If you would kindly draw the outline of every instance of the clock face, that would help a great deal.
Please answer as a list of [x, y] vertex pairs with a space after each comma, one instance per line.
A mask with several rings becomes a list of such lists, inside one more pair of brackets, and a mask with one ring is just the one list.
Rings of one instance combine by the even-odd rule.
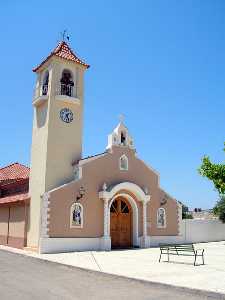
[[64, 109], [61, 109], [60, 113], [60, 117], [63, 122], [67, 123], [71, 123], [73, 120], [73, 113], [70, 109], [66, 108], [62, 108]]

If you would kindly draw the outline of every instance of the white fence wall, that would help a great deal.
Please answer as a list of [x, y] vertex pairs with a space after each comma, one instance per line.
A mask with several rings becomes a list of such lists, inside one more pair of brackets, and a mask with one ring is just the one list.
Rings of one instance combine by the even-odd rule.
[[187, 220], [183, 220], [181, 230], [184, 242], [194, 242], [192, 243], [201, 242], [205, 242], [216, 241], [225, 240], [225, 224], [218, 220], [207, 220], [185, 219]]
[[225, 224], [218, 220], [202, 220], [190, 219], [182, 220], [180, 228], [180, 236], [151, 236], [150, 241], [151, 246], [157, 246], [161, 243], [167, 243], [171, 244], [176, 243], [189, 243], [208, 242], [225, 240]]

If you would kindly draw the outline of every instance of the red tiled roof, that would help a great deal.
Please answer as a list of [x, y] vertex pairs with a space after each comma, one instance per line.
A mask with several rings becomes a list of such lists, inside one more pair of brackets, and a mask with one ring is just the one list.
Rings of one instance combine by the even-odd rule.
[[12, 203], [24, 201], [29, 199], [30, 198], [28, 194], [29, 193], [20, 193], [22, 194], [18, 194], [5, 197], [1, 198], [0, 199], [0, 205], [3, 204]]
[[4, 181], [15, 180], [24, 179], [28, 179], [30, 170], [29, 168], [21, 164], [17, 163], [13, 163], [13, 164], [6, 166], [7, 167], [0, 168], [0, 182]]
[[63, 59], [64, 59], [78, 63], [82, 65], [87, 68], [91, 67], [75, 55], [68, 45], [65, 41], [61, 41], [57, 46], [50, 54], [47, 58], [40, 63], [37, 67], [33, 69], [33, 72], [35, 72], [39, 70], [39, 68], [53, 56], [57, 56]]

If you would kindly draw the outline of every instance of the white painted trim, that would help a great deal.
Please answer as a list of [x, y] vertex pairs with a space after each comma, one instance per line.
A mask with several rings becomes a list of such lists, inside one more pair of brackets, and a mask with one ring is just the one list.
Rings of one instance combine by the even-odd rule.
[[[157, 210], [157, 228], [166, 228], [167, 227], [166, 218], [166, 212], [165, 208], [161, 207], [160, 206]], [[163, 215], [164, 213], [164, 226], [162, 226], [159, 222], [159, 211], [162, 210], [164, 211]]]
[[108, 214], [110, 214], [110, 210], [108, 213], [108, 203], [109, 199], [103, 199], [104, 201], [104, 236], [105, 238], [109, 237], [108, 221]]
[[[83, 207], [81, 203], [78, 203], [76, 202], [72, 204], [70, 210], [70, 228], [74, 228], [81, 229], [83, 228]], [[80, 206], [81, 210], [81, 225], [73, 225], [73, 214], [74, 206], [76, 205]]]
[[99, 198], [102, 199], [110, 199], [114, 197], [114, 195], [118, 193], [122, 190], [126, 190], [131, 192], [137, 197], [138, 201], [144, 202], [148, 202], [150, 199], [150, 195], [146, 195], [142, 189], [137, 185], [133, 183], [129, 182], [122, 182], [112, 187], [110, 191], [100, 191], [99, 194]]
[[[126, 126], [125, 126], [121, 121], [113, 131], [112, 133], [108, 135], [108, 144], [106, 148], [107, 149], [111, 149], [113, 145], [114, 146], [119, 146], [126, 147], [131, 149], [135, 149], [134, 148], [133, 138], [130, 135]], [[121, 142], [121, 134], [122, 132], [125, 136], [125, 142], [123, 145]]]
[[132, 219], [133, 225], [132, 223], [133, 233], [133, 246], [139, 246], [138, 231], [138, 208], [136, 203], [134, 199], [129, 195], [125, 193], [120, 193], [122, 194], [117, 194], [110, 200], [108, 210], [108, 231], [109, 229], [108, 235], [110, 235], [110, 209], [112, 204], [115, 199], [121, 196], [125, 198], [130, 204], [132, 208]]
[[49, 227], [48, 228], [49, 222], [50, 213], [49, 215], [50, 208], [49, 210], [49, 204], [50, 194], [47, 192], [45, 192], [42, 197], [41, 213], [40, 232], [40, 236], [44, 238], [44, 237], [48, 237]]
[[94, 250], [92, 251], [105, 250], [110, 250], [111, 248], [111, 240], [109, 236], [106, 240], [106, 238], [102, 237], [95, 237], [91, 238], [42, 238], [40, 239], [39, 248], [39, 252], [42, 253], [56, 253], [63, 252], [84, 251], [89, 251]]

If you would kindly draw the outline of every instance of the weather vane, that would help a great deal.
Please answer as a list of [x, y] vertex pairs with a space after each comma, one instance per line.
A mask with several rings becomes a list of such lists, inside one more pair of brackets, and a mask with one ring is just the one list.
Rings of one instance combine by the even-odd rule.
[[70, 38], [67, 30], [65, 29], [64, 31], [60, 33], [63, 41], [65, 41], [67, 39], [69, 42]]
[[121, 115], [120, 113], [119, 118], [120, 123], [123, 123], [124, 121], [125, 117], [122, 113]]

